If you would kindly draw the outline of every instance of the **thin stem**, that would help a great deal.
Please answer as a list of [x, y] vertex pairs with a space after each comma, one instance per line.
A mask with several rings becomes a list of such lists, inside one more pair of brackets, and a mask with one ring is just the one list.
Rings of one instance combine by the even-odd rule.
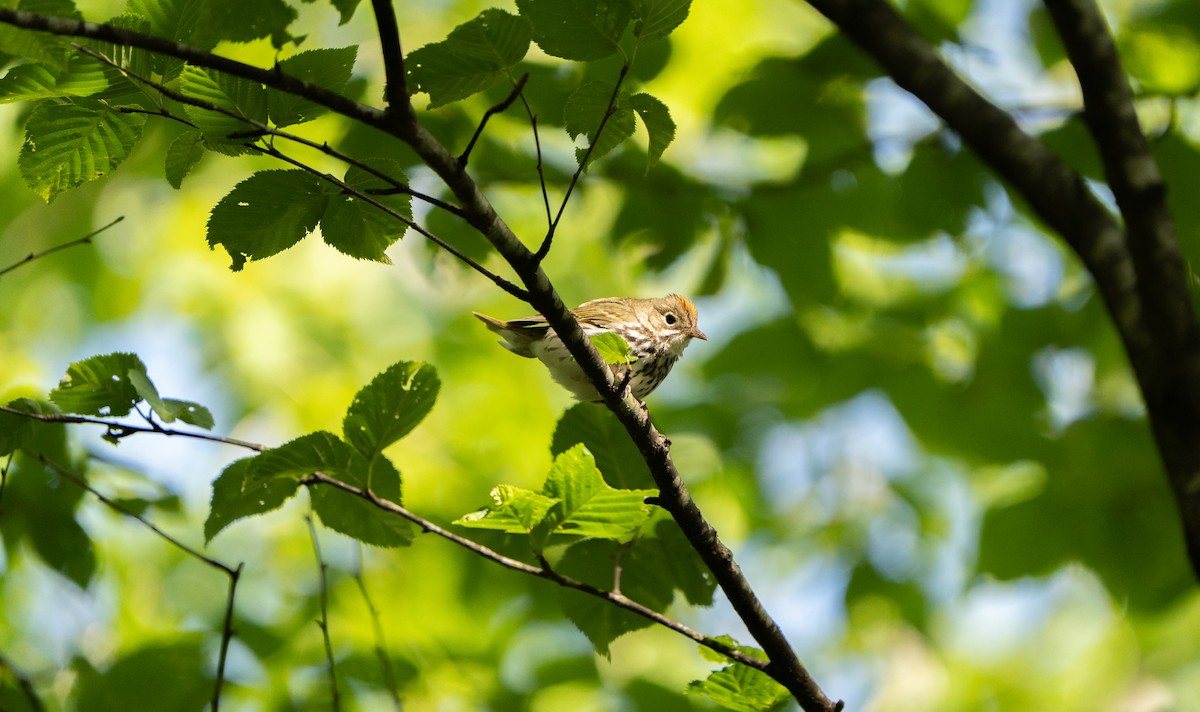
[[28, 254], [23, 259], [0, 270], [0, 277], [22, 266], [56, 252], [80, 245], [91, 244], [94, 237], [124, 220], [124, 216], [119, 216], [109, 223], [80, 238], [49, 248], [41, 252]]
[[583, 173], [601, 135], [609, 120], [614, 114], [621, 86], [630, 68], [630, 63], [626, 62], [621, 69], [605, 112], [584, 154], [580, 160], [579, 165], [573, 174], [556, 216], [551, 222], [541, 245], [535, 254], [535, 258], [539, 263], [544, 259], [550, 250], [555, 233], [575, 188]]
[[[7, 477], [15, 455], [15, 451], [9, 453], [6, 458], [4, 466], [0, 470], [0, 503], [2, 503], [7, 481]], [[0, 507], [0, 515], [3, 515], [3, 509]]]
[[466, 148], [458, 158], [459, 167], [464, 169], [468, 166], [469, 157], [490, 118], [494, 115], [505, 111], [522, 93], [530, 74], [526, 73], [515, 83], [511, 92], [504, 100], [488, 109], [484, 114]]
[[559, 574], [546, 566], [536, 566], [508, 557], [485, 546], [453, 533], [389, 500], [382, 499], [369, 489], [361, 489], [320, 472], [301, 478], [300, 483], [306, 485], [328, 485], [362, 498], [381, 509], [400, 516], [417, 525], [426, 533], [431, 533], [509, 569], [555, 582], [561, 586], [603, 599], [619, 607], [639, 615], [676, 632], [735, 661], [764, 671], [769, 667], [769, 663], [742, 653], [679, 622], [669, 618], [617, 592], [605, 591], [583, 582]]
[[231, 641], [236, 632], [233, 627], [234, 604], [237, 586], [245, 563], [240, 562], [230, 574], [230, 580], [222, 631], [222, 639], [219, 653], [216, 678], [214, 689], [214, 695], [211, 707], [213, 712], [218, 712], [220, 698], [225, 672], [228, 650]]
[[31, 680], [11, 663], [7, 658], [0, 656], [0, 670], [6, 670], [16, 681], [30, 708], [34, 712], [44, 712], [46, 708], [36, 691]]
[[389, 118], [398, 115], [399, 120], [411, 120], [413, 115], [407, 85], [402, 46], [392, 0], [371, 0], [381, 45], [385, 74], [385, 99], [388, 105], [387, 114]]
[[358, 587], [371, 619], [373, 632], [375, 653], [379, 661], [383, 681], [391, 696], [397, 712], [401, 712], [403, 708], [403, 703], [399, 693], [399, 687], [391, 661], [387, 651], [387, 644], [380, 620], [380, 613], [368, 591], [363, 571], [363, 548], [361, 542], [355, 541], [356, 551], [355, 565], [353, 577]]
[[320, 617], [316, 622], [322, 633], [325, 655], [327, 660], [332, 710], [340, 710], [340, 698], [338, 686], [335, 661], [329, 634], [328, 615], [327, 566], [323, 559], [315, 526], [311, 514], [306, 514], [304, 518], [309, 529], [319, 573], [319, 585]]
[[538, 127], [538, 118], [523, 93], [520, 98], [530, 120], [531, 128], [535, 144], [536, 160], [536, 168], [545, 210], [548, 230], [553, 223], [553, 219], [544, 171], [543, 159]]
[[155, 433], [171, 437], [181, 437], [216, 442], [261, 452], [269, 448], [263, 445], [233, 438], [191, 431], [183, 431], [160, 426], [148, 427], [129, 424], [114, 420], [56, 413], [32, 413], [0, 405], [0, 412], [21, 416], [42, 422], [72, 424], [92, 424], [105, 426], [108, 430], [107, 436], [119, 439], [137, 433]]

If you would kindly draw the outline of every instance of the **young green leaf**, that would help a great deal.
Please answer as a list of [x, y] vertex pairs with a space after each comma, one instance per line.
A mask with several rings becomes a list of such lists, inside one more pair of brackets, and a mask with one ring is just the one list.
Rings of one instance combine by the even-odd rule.
[[496, 530], [512, 533], [528, 534], [542, 521], [549, 510], [558, 500], [550, 498], [538, 492], [509, 485], [499, 485], [490, 492], [494, 502], [485, 509], [469, 513], [456, 520], [454, 524], [471, 528]]
[[66, 68], [61, 70], [51, 65], [28, 63], [12, 67], [0, 81], [0, 103], [10, 103], [16, 101], [31, 101], [72, 96], [90, 96], [103, 91], [109, 87], [109, 77], [100, 64], [85, 55], [76, 54], [71, 57]]
[[197, 131], [188, 130], [181, 134], [174, 139], [168, 148], [165, 159], [165, 176], [174, 189], [179, 189], [183, 180], [200, 160], [205, 152], [202, 135]]
[[468, 97], [486, 89], [498, 80], [509, 75], [509, 69], [526, 56], [534, 30], [527, 19], [494, 8], [485, 10], [471, 20], [455, 28], [445, 40], [424, 46], [411, 53], [405, 62], [412, 81], [410, 90], [429, 93], [431, 109]]
[[211, 248], [221, 244], [231, 256], [233, 271], [241, 270], [247, 260], [262, 259], [278, 253], [294, 245], [315, 229], [326, 208], [329, 197], [318, 179], [303, 170], [271, 170], [258, 172], [240, 183], [215, 206], [208, 222], [208, 242]]
[[[628, 568], [628, 550], [612, 541], [590, 540], [570, 546], [555, 566], [555, 572], [586, 582], [603, 590], [613, 589], [616, 573], [616, 567], [620, 566], [620, 588], [622, 593], [656, 611], [663, 611], [671, 604], [673, 592], [670, 582], [663, 579], [661, 572], [647, 571], [638, 566], [633, 569]], [[586, 635], [599, 654], [608, 656], [610, 643], [622, 635], [652, 625], [650, 620], [614, 606], [599, 598], [569, 589], [563, 589], [560, 594], [560, 604], [568, 618]]]
[[666, 37], [687, 18], [692, 0], [632, 0], [635, 15], [637, 19], [634, 34], [642, 43], [648, 43]]
[[[691, 682], [687, 689], [688, 693], [706, 696], [726, 709], [740, 712], [770, 712], [782, 709], [790, 697], [787, 689], [761, 671], [739, 663], [735, 663], [727, 667], [714, 672], [705, 680]], [[743, 652], [754, 649], [742, 648]]]
[[349, 446], [335, 435], [326, 431], [318, 431], [297, 438], [278, 447], [268, 450], [253, 458], [245, 474], [243, 488], [278, 479], [296, 480], [319, 471], [336, 477], [346, 470], [353, 452]]
[[111, 173], [125, 160], [140, 137], [145, 115], [120, 113], [107, 104], [87, 99], [77, 99], [72, 103], [58, 103], [48, 100], [38, 104], [26, 122], [26, 139], [18, 159], [18, 165], [27, 184], [47, 202], [63, 191]]
[[644, 499], [657, 493], [653, 489], [621, 490], [612, 488], [605, 483], [590, 452], [582, 445], [577, 445], [556, 457], [542, 490], [543, 495], [559, 501], [541, 522], [534, 536], [543, 543], [552, 535], [559, 534], [620, 540], [629, 538], [647, 519], [650, 509]]
[[295, 480], [283, 478], [269, 479], [247, 484], [246, 477], [255, 458], [244, 458], [231, 463], [214, 482], [210, 510], [204, 526], [204, 534], [206, 543], [227, 526], [239, 519], [269, 512], [279, 507], [296, 492], [299, 486]]
[[[603, 156], [634, 134], [635, 125], [634, 111], [625, 105], [628, 96], [622, 93], [612, 107], [613, 112], [605, 123], [604, 118], [608, 111], [614, 88], [610, 82], [594, 81], [581, 86], [568, 98], [564, 111], [564, 125], [571, 137], [586, 136], [590, 144], [596, 144], [587, 160], [589, 164]], [[587, 152], [585, 148], [576, 148], [577, 161], [582, 163]], [[597, 139], [596, 133], [604, 121], [603, 130]]]
[[590, 61], [604, 58], [617, 52], [621, 38], [633, 15], [631, 0], [516, 0], [519, 13], [533, 23], [533, 38], [546, 54], [571, 60]]
[[119, 416], [127, 415], [133, 407], [142, 397], [130, 378], [130, 372], [146, 373], [145, 366], [134, 353], [112, 353], [88, 358], [70, 365], [65, 376], [49, 395], [51, 401], [68, 413]]
[[617, 365], [629, 365], [636, 360], [630, 347], [624, 338], [614, 332], [603, 332], [591, 336], [590, 340], [605, 363]]
[[647, 171], [657, 162], [665, 150], [673, 140], [676, 132], [676, 126], [666, 105], [651, 95], [644, 93], [639, 93], [629, 97], [629, 104], [641, 119], [647, 131], [649, 138], [647, 165]]
[[358, 392], [349, 408], [343, 423], [343, 431], [347, 442], [366, 459], [371, 459], [412, 430], [431, 411], [441, 384], [432, 365], [403, 361], [389, 367]]
[[[331, 486], [321, 485], [310, 490], [314, 509], [325, 526], [365, 543], [382, 547], [407, 546], [414, 539], [415, 532], [411, 523], [394, 513], [386, 511], [359, 497]], [[368, 460], [352, 450], [347, 465], [336, 474], [326, 473], [361, 489], [369, 489], [380, 498], [399, 504], [401, 500], [401, 486], [399, 473], [388, 459], [380, 455]]]
[[[325, 242], [348, 256], [390, 264], [385, 250], [404, 235], [408, 227], [404, 222], [372, 204], [348, 195], [340, 195], [331, 198], [321, 222], [322, 235]], [[345, 177], [346, 184], [407, 219], [412, 220], [411, 195], [395, 192], [395, 185], [357, 166], [350, 166]], [[407, 179], [398, 162], [385, 158], [370, 158], [364, 163], [406, 186]]]
[[[357, 46], [341, 48], [314, 49], [297, 54], [284, 60], [277, 65], [282, 72], [334, 92], [342, 92], [350, 78], [357, 54]], [[307, 122], [327, 112], [325, 107], [292, 94], [268, 88], [267, 93], [268, 114], [272, 122], [281, 127]]]
[[188, 97], [203, 101], [233, 113], [234, 116], [189, 105], [183, 107], [191, 122], [200, 129], [209, 145], [216, 147], [224, 145], [227, 150], [241, 151], [240, 145], [256, 140], [252, 138], [231, 138], [232, 135], [255, 130], [250, 122], [265, 123], [267, 119], [267, 95], [263, 86], [255, 82], [216, 71], [189, 66], [183, 68], [180, 84], [180, 91]]

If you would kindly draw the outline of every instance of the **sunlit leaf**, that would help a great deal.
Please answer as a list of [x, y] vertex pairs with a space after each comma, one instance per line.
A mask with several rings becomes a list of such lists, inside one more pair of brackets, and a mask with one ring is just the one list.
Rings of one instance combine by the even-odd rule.
[[645, 522], [650, 510], [644, 499], [658, 492], [650, 489], [621, 490], [612, 488], [605, 483], [590, 452], [582, 445], [577, 445], [556, 457], [542, 489], [542, 494], [558, 501], [541, 524], [540, 531], [536, 533], [542, 541], [555, 534], [614, 539], [626, 539]]
[[94, 356], [71, 364], [58, 387], [50, 392], [50, 399], [66, 412], [90, 415], [102, 415], [121, 416], [128, 414], [134, 405], [143, 398], [130, 378], [130, 373], [138, 373], [145, 376], [146, 367], [134, 353], [113, 353]]
[[343, 431], [347, 441], [368, 461], [411, 431], [431, 410], [438, 394], [440, 383], [433, 365], [402, 361], [393, 365], [377, 376], [366, 386], [357, 393], [343, 422]]
[[140, 137], [145, 120], [143, 115], [122, 113], [105, 104], [87, 99], [78, 99], [73, 103], [57, 103], [48, 100], [38, 105], [26, 123], [26, 138], [17, 162], [27, 185], [48, 202], [65, 190], [110, 174], [127, 158]]
[[165, 174], [168, 181], [174, 188], [179, 189], [184, 178], [189, 174], [205, 153], [202, 134], [196, 131], [186, 131], [175, 138], [167, 149], [165, 160]]
[[557, 501], [538, 492], [509, 485], [499, 485], [491, 491], [492, 503], [487, 508], [467, 514], [455, 521], [456, 525], [479, 529], [488, 529], [514, 533], [528, 534], [542, 521], [549, 510]]
[[183, 68], [180, 85], [183, 94], [222, 110], [218, 111], [190, 105], [184, 107], [189, 119], [203, 134], [207, 142], [214, 147], [226, 144], [232, 150], [242, 150], [239, 146], [256, 139], [241, 136], [247, 132], [253, 132], [255, 128], [251, 122], [265, 123], [267, 118], [267, 96], [264, 87], [256, 82], [215, 71], [191, 66]]
[[[287, 58], [278, 64], [278, 69], [284, 73], [336, 93], [342, 92], [350, 78], [357, 54], [357, 46], [309, 50]], [[272, 122], [280, 127], [307, 122], [327, 112], [325, 107], [293, 94], [273, 89], [267, 89], [267, 112]]]

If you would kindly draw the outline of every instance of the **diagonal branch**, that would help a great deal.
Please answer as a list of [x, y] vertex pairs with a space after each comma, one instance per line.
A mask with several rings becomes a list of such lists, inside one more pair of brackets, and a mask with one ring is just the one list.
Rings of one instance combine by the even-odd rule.
[[483, 545], [449, 531], [391, 501], [379, 497], [369, 489], [362, 489], [319, 472], [300, 479], [300, 483], [308, 486], [319, 485], [331, 486], [366, 500], [379, 509], [398, 515], [418, 526], [426, 533], [431, 533], [469, 550], [474, 553], [512, 570], [549, 580], [563, 587], [579, 591], [605, 600], [619, 607], [641, 616], [683, 635], [702, 645], [745, 665], [762, 670], [770, 667], [765, 661], [752, 657], [645, 606], [617, 592], [605, 591], [583, 582], [559, 574], [548, 567], [538, 567], [504, 555]]
[[124, 216], [119, 216], [109, 223], [80, 238], [54, 246], [38, 253], [30, 253], [20, 260], [0, 270], [0, 277], [18, 268], [31, 262], [62, 250], [85, 244], [91, 244], [94, 237], [124, 220]]
[[266, 446], [229, 437], [213, 435], [206, 433], [165, 428], [155, 423], [151, 426], [138, 426], [111, 419], [104, 419], [59, 413], [33, 413], [0, 405], [0, 412], [23, 417], [42, 422], [70, 424], [92, 424], [105, 426], [110, 437], [121, 438], [137, 433], [154, 433], [170, 437], [181, 437], [216, 442], [261, 452], [268, 449]]

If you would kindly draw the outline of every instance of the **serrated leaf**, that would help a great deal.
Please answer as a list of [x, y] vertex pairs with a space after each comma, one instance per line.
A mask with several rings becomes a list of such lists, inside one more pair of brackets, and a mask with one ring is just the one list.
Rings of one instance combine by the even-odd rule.
[[594, 455], [595, 461], [606, 482], [622, 488], [651, 485], [653, 481], [644, 460], [622, 425], [609, 410], [580, 402], [567, 410], [556, 425], [551, 444], [551, 455], [559, 455], [577, 444], [584, 444]]
[[509, 75], [508, 69], [524, 58], [533, 35], [533, 27], [526, 19], [495, 8], [482, 11], [478, 16], [454, 29], [445, 40], [427, 45], [412, 52], [405, 62], [412, 81], [411, 91], [427, 92], [430, 97], [430, 108], [436, 108], [467, 97], [484, 90], [500, 79]]
[[[587, 154], [589, 165], [606, 154], [634, 134], [635, 124], [634, 111], [625, 106], [624, 95], [619, 96], [613, 107], [613, 113], [605, 123], [604, 116], [609, 110], [609, 104], [612, 100], [613, 84], [596, 80], [583, 85], [568, 98], [564, 111], [564, 124], [569, 134], [573, 139], [583, 134], [594, 147], [589, 155], [584, 148], [576, 148], [576, 160], [581, 163]], [[597, 137], [602, 121], [603, 129]]]
[[636, 360], [630, 347], [624, 338], [614, 332], [603, 332], [591, 336], [590, 340], [605, 363], [620, 365], [627, 365]]
[[221, 244], [233, 258], [232, 269], [236, 271], [242, 269], [246, 261], [261, 259], [278, 253], [294, 245], [315, 229], [326, 208], [329, 198], [318, 179], [303, 170], [270, 170], [257, 173], [241, 182], [215, 206], [208, 222], [208, 243], [211, 248]]
[[[205, 51], [213, 49], [219, 40], [221, 28], [216, 27], [211, 14], [208, 0], [128, 0], [126, 13], [148, 19], [152, 34]], [[158, 54], [152, 54], [153, 70], [167, 79], [173, 78], [183, 66], [182, 60]]]
[[145, 366], [134, 353], [112, 353], [91, 357], [71, 364], [58, 386], [49, 393], [50, 400], [66, 412], [87, 415], [102, 415], [125, 416], [141, 398], [128, 374], [135, 371], [145, 374]]
[[339, 12], [339, 25], [345, 25], [352, 18], [355, 11], [361, 0], [331, 0], [332, 4]]
[[165, 176], [174, 189], [180, 189], [183, 180], [201, 159], [205, 152], [202, 134], [197, 131], [187, 131], [175, 138], [170, 145], [165, 156]]
[[647, 157], [647, 171], [655, 164], [673, 140], [676, 132], [676, 126], [666, 105], [651, 95], [644, 93], [639, 93], [629, 97], [628, 101], [629, 105], [640, 117], [647, 131], [649, 138]]
[[0, 103], [10, 103], [16, 101], [30, 101], [71, 96], [89, 96], [103, 91], [109, 87], [108, 77], [100, 64], [83, 55], [73, 55], [64, 71], [51, 66], [35, 63], [22, 64], [11, 68], [0, 81]]
[[393, 365], [377, 376], [366, 386], [357, 393], [343, 422], [343, 431], [347, 441], [366, 459], [371, 459], [412, 430], [431, 411], [441, 384], [432, 365], [405, 361]]
[[241, 518], [262, 514], [278, 508], [295, 493], [299, 486], [295, 480], [283, 478], [269, 479], [246, 484], [246, 476], [255, 458], [244, 458], [231, 463], [214, 482], [209, 514], [204, 524], [204, 534], [206, 543], [227, 526]]
[[[637, 575], [629, 576], [624, 567], [626, 557], [617, 544], [611, 541], [589, 540], [570, 546], [555, 566], [555, 571], [563, 575], [583, 581], [603, 590], [612, 590], [616, 576], [616, 566], [621, 565], [620, 581], [622, 593], [654, 610], [663, 611], [671, 602], [670, 588], [653, 587], [649, 588], [639, 584]], [[607, 657], [611, 643], [624, 634], [651, 626], [652, 621], [615, 606], [597, 597], [566, 588], [560, 591], [560, 603], [565, 614], [578, 629], [585, 634], [598, 653]]]
[[317, 431], [295, 439], [252, 458], [244, 479], [244, 487], [249, 487], [277, 479], [297, 480], [317, 472], [323, 472], [337, 478], [347, 467], [353, 452], [349, 446], [335, 435], [326, 431]]
[[63, 191], [111, 173], [126, 159], [139, 139], [145, 120], [144, 115], [120, 113], [108, 105], [87, 99], [80, 99], [72, 103], [43, 102], [34, 109], [26, 124], [26, 138], [17, 161], [27, 185], [48, 202]]
[[247, 42], [270, 36], [275, 47], [278, 48], [293, 38], [287, 31], [288, 26], [298, 17], [297, 11], [282, 0], [257, 0], [248, 3], [244, 0], [207, 0], [212, 23], [222, 40], [234, 42]]
[[184, 106], [185, 112], [210, 144], [231, 144], [238, 146], [255, 141], [254, 137], [231, 138], [231, 136], [255, 130], [250, 122], [265, 123], [267, 118], [267, 96], [264, 87], [256, 82], [215, 71], [186, 65], [181, 73], [180, 90], [185, 96], [202, 101], [234, 114], [233, 116], [216, 111], [189, 105]]
[[[325, 526], [365, 543], [382, 547], [406, 546], [411, 542], [415, 534], [412, 524], [395, 513], [385, 511], [360, 497], [327, 485], [322, 485], [311, 490], [312, 506]], [[390, 461], [381, 455], [368, 460], [352, 450], [346, 466], [336, 474], [337, 478], [360, 489], [369, 489], [380, 498], [399, 504], [401, 500], [400, 475]]]
[[[321, 222], [322, 235], [325, 242], [348, 256], [390, 264], [385, 250], [404, 235], [408, 227], [404, 222], [372, 204], [350, 195], [339, 195], [331, 198]], [[412, 219], [411, 196], [404, 193], [385, 194], [395, 190], [395, 185], [357, 166], [350, 166], [344, 180], [347, 185], [408, 219]], [[403, 185], [407, 185], [407, 178], [397, 161], [385, 158], [366, 159], [365, 164], [392, 178]]]
[[[65, 67], [68, 57], [73, 50], [70, 46], [71, 38], [18, 28], [9, 24], [0, 23], [0, 52], [61, 68]], [[19, 9], [44, 15], [63, 17], [79, 20], [84, 19], [71, 0], [24, 0], [19, 3], [5, 3], [6, 7], [15, 7]]]
[[[357, 45], [342, 48], [315, 49], [299, 53], [280, 62], [277, 68], [284, 73], [337, 93], [342, 92], [350, 78], [357, 54]], [[272, 122], [281, 127], [307, 122], [327, 112], [326, 107], [289, 93], [268, 88], [267, 92], [268, 114]]]
[[488, 508], [467, 514], [452, 523], [471, 528], [496, 530], [512, 533], [528, 534], [542, 521], [549, 510], [558, 501], [534, 491], [509, 485], [499, 485], [490, 492], [493, 502]]
[[171, 398], [162, 399], [164, 406], [174, 412], [176, 418], [181, 421], [210, 431], [215, 424], [214, 418], [208, 408], [196, 402]]
[[616, 53], [622, 36], [633, 15], [631, 0], [517, 0], [518, 11], [533, 24], [533, 38], [546, 54], [572, 60], [587, 61], [601, 59]]
[[543, 520], [534, 535], [543, 543], [552, 535], [558, 534], [619, 540], [628, 539], [646, 520], [651, 510], [644, 500], [658, 491], [649, 489], [617, 490], [605, 483], [590, 452], [582, 445], [577, 445], [556, 457], [541, 492], [548, 498], [559, 500]]
[[687, 18], [692, 0], [632, 0], [634, 12], [637, 19], [634, 34], [644, 43], [652, 42], [667, 36]]
[[734, 664], [714, 672], [705, 680], [691, 682], [687, 689], [688, 693], [705, 696], [727, 709], [739, 712], [768, 712], [781, 709], [791, 697], [784, 687], [761, 671], [739, 663]]

